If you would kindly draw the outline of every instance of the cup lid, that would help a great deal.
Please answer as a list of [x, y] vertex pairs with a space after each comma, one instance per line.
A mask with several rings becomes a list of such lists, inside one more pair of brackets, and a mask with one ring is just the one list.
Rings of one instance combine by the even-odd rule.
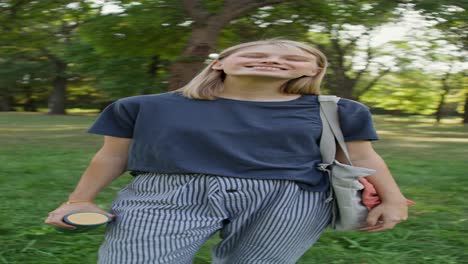
[[104, 224], [112, 221], [112, 219], [108, 216], [102, 213], [94, 212], [73, 212], [75, 213], [71, 213], [64, 216], [63, 221], [69, 224], [77, 226], [92, 226]]

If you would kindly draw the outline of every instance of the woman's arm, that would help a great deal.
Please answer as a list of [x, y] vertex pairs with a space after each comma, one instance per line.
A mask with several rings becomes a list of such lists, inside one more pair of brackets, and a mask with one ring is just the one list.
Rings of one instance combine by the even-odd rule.
[[131, 138], [121, 138], [108, 136], [104, 136], [104, 145], [96, 154], [83, 174], [74, 191], [69, 196], [69, 200], [93, 200], [101, 190], [122, 174], [126, 169], [129, 146], [131, 142]]
[[[83, 174], [74, 191], [69, 196], [69, 201], [77, 203], [63, 204], [53, 211], [49, 212], [48, 216], [44, 222], [49, 225], [65, 228], [74, 229], [74, 227], [63, 222], [63, 218], [66, 214], [77, 211], [93, 211], [103, 213], [113, 217], [113, 215], [99, 208], [93, 201], [99, 192], [125, 171], [127, 163], [128, 151], [131, 140], [130, 138], [123, 138], [104, 136], [104, 146], [95, 154], [88, 167]], [[76, 202], [78, 201], [88, 201], [86, 202]]]
[[[357, 141], [346, 142], [346, 146], [348, 150], [353, 166], [369, 168], [376, 170], [376, 174], [365, 177], [369, 182], [373, 184], [382, 201], [406, 202], [406, 199], [400, 191], [400, 190], [392, 175], [383, 159], [376, 153], [372, 146], [370, 141], [359, 140]], [[341, 163], [348, 164], [345, 156], [341, 148], [337, 145], [336, 159]]]
[[[382, 202], [381, 204], [370, 211], [367, 220], [369, 227], [360, 230], [370, 230], [373, 232], [392, 228], [399, 222], [407, 220], [407, 208], [406, 199], [401, 192], [397, 184], [391, 174], [385, 162], [374, 150], [370, 141], [360, 140], [356, 141], [346, 142], [351, 161], [354, 166], [368, 168], [376, 170], [376, 174], [365, 177], [375, 188]], [[337, 144], [336, 160], [347, 165], [348, 163], [345, 156], [341, 149]], [[379, 220], [385, 221], [378, 225]]]

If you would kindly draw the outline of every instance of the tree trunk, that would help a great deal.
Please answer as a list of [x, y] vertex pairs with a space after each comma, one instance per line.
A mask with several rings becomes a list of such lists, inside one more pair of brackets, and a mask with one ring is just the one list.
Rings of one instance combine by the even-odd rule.
[[155, 84], [157, 76], [157, 72], [159, 68], [160, 60], [160, 56], [158, 55], [153, 55], [151, 58], [151, 62], [148, 68], [147, 74], [148, 73], [151, 84], [150, 86], [143, 86], [143, 87], [140, 92], [141, 95], [149, 94], [153, 93], [153, 89], [155, 86]]
[[222, 9], [215, 14], [211, 14], [204, 9], [201, 0], [181, 0], [182, 4], [186, 12], [195, 22], [193, 26], [189, 40], [180, 58], [174, 63], [170, 67], [171, 76], [169, 80], [169, 90], [174, 90], [180, 88], [188, 83], [195, 75], [201, 71], [208, 54], [213, 51], [221, 29], [231, 21], [247, 14], [256, 8], [286, 2], [288, 0], [264, 0], [260, 1], [252, 0], [247, 0], [225, 1]]
[[343, 77], [344, 81], [342, 84], [343, 89], [340, 90], [340, 95], [338, 96], [345, 98], [355, 100], [357, 100], [358, 99], [354, 97], [353, 92], [355, 87], [355, 83], [349, 78], [346, 75]]
[[169, 82], [169, 90], [175, 90], [187, 84], [195, 75], [201, 71], [208, 54], [213, 51], [220, 31], [220, 28], [214, 23], [207, 23], [205, 26], [193, 28], [189, 41], [179, 60], [170, 66], [171, 76]]
[[466, 124], [468, 123], [468, 91], [466, 92], [465, 93], [465, 97], [464, 110], [463, 119], [463, 123]]
[[32, 87], [28, 85], [27, 86], [23, 88], [25, 88], [26, 97], [26, 101], [23, 106], [24, 111], [35, 112], [37, 112], [37, 107], [35, 99], [34, 101], [33, 91]]
[[333, 68], [333, 76], [329, 76], [328, 78], [333, 78], [332, 80], [328, 80], [328, 82], [330, 89], [330, 93], [337, 96], [344, 98], [351, 99], [353, 99], [352, 92], [353, 94], [354, 84], [346, 75], [345, 69], [343, 68], [339, 65], [332, 66]]
[[9, 98], [6, 96], [0, 96], [0, 111], [14, 111], [14, 110], [10, 102], [11, 102], [10, 98]]
[[330, 78], [335, 78], [332, 81], [333, 84], [331, 88], [331, 93], [334, 95], [345, 98], [352, 99], [352, 95], [354, 84], [350, 78], [346, 74], [347, 71], [345, 67], [344, 61], [345, 51], [341, 46], [337, 38], [331, 38], [331, 47], [334, 53], [331, 58], [334, 63], [331, 63], [333, 70], [334, 76]]
[[442, 80], [442, 86], [443, 90], [440, 96], [440, 98], [438, 106], [436, 111], [434, 115], [435, 115], [436, 119], [436, 123], [439, 124], [441, 119], [442, 119], [443, 113], [443, 108], [445, 104], [445, 100], [446, 96], [448, 93], [450, 88], [447, 82], [448, 79], [450, 75], [450, 71], [446, 73]]
[[445, 98], [447, 94], [447, 92], [449, 91], [445, 90], [441, 93], [439, 103], [436, 111], [434, 115], [435, 115], [436, 119], [436, 123], [438, 123], [439, 125], [441, 118], [442, 120], [443, 112], [443, 108], [445, 104]]
[[65, 70], [66, 72], [67, 64], [64, 62], [59, 60], [55, 60], [56, 70], [57, 73], [53, 82], [53, 90], [49, 98], [48, 102], [48, 106], [49, 110], [48, 114], [66, 114], [65, 110], [66, 106], [65, 104], [66, 98], [66, 92], [67, 80]]

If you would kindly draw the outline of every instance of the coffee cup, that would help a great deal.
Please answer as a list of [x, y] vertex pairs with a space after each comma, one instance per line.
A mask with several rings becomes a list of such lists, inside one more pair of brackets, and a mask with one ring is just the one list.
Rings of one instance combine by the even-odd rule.
[[75, 212], [68, 214], [63, 217], [63, 222], [64, 222], [75, 227], [75, 229], [64, 228], [60, 227], [54, 226], [55, 229], [61, 232], [68, 233], [80, 233], [88, 231], [96, 228], [100, 226], [105, 225], [113, 221], [113, 218], [105, 214], [96, 212], [84, 211]]

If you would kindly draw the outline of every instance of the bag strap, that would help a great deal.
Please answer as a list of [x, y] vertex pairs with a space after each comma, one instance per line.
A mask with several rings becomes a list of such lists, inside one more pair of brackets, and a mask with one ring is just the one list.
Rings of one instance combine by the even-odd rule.
[[322, 156], [323, 161], [328, 164], [332, 164], [335, 159], [336, 149], [335, 138], [343, 152], [350, 166], [352, 166], [352, 164], [344, 139], [339, 123], [338, 106], [337, 104], [340, 98], [336, 96], [332, 95], [319, 95], [318, 98], [320, 105], [320, 116], [322, 120], [322, 134], [320, 144], [320, 149]]
[[329, 96], [319, 95], [318, 99], [320, 104], [320, 115], [322, 122], [322, 133], [320, 143], [320, 151], [322, 155], [322, 159], [324, 163], [328, 164], [332, 164], [336, 154], [336, 148], [335, 139], [331, 128], [328, 124], [325, 112], [327, 111], [327, 107], [323, 107], [327, 104], [332, 104], [332, 108], [334, 103], [335, 98], [333, 96]]
[[[334, 200], [333, 179], [329, 166], [333, 164], [335, 160], [336, 150], [335, 136], [327, 118], [327, 116], [331, 116], [336, 110], [337, 113], [337, 103], [340, 97], [332, 96], [319, 95], [318, 99], [320, 106], [320, 116], [322, 123], [322, 133], [320, 141], [320, 150], [322, 158], [322, 163], [318, 164], [317, 169], [326, 173], [328, 177], [329, 181], [329, 194], [324, 203], [328, 203]], [[335, 224], [337, 211], [337, 206], [336, 201], [332, 203], [332, 226], [336, 225]]]

